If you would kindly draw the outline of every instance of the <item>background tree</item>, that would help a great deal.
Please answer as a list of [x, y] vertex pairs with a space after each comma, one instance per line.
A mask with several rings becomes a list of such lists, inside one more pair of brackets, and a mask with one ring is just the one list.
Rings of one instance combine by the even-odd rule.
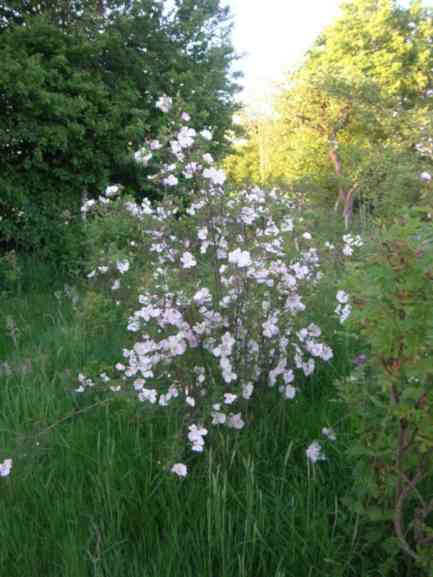
[[426, 184], [419, 178], [422, 172], [431, 168], [431, 141], [433, 93], [430, 72], [433, 66], [433, 50], [431, 40], [433, 34], [432, 11], [415, 0], [406, 10], [393, 0], [353, 0], [343, 4], [341, 16], [323, 32], [307, 55], [301, 67], [289, 77], [287, 86], [279, 95], [276, 105], [278, 120], [273, 126], [273, 146], [269, 166], [270, 183], [277, 175], [308, 196], [313, 202], [322, 206], [335, 207], [349, 225], [354, 207], [380, 214], [397, 204], [418, 202], [426, 191]]
[[[230, 70], [235, 55], [229, 37], [231, 24], [228, 9], [221, 9], [219, 0], [177, 1], [171, 12], [158, 0], [78, 0], [71, 2], [52, 0], [35, 3], [24, 0], [5, 0], [0, 9], [0, 182], [3, 192], [1, 199], [0, 240], [34, 249], [46, 242], [54, 227], [46, 228], [45, 224], [66, 210], [76, 216], [81, 194], [96, 195], [110, 182], [114, 181], [149, 197], [158, 193], [150, 187], [145, 174], [132, 160], [132, 152], [147, 138], [155, 137], [168, 120], [155, 107], [156, 100], [163, 94], [186, 100], [197, 128], [210, 125], [216, 137], [214, 155], [222, 154], [226, 146], [223, 136], [230, 125], [235, 105], [232, 98], [238, 87]], [[63, 235], [62, 226], [55, 238]]]

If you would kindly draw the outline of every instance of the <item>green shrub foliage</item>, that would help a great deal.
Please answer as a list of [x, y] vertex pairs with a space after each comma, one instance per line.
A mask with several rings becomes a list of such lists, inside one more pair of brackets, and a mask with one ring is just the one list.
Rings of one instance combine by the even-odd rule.
[[359, 512], [363, 512], [372, 524], [371, 537], [386, 546], [388, 553], [399, 548], [408, 561], [428, 568], [430, 576], [433, 569], [433, 362], [433, 229], [430, 212], [416, 214], [405, 213], [391, 225], [379, 231], [371, 246], [371, 252], [365, 261], [353, 264], [349, 283], [353, 308], [352, 327], [359, 331], [370, 347], [368, 356], [357, 360], [358, 368], [342, 385], [343, 394], [356, 421], [358, 436], [350, 451], [357, 463], [354, 473], [357, 490], [355, 503]]
[[158, 193], [147, 179], [145, 170], [139, 170], [131, 154], [144, 139], [159, 134], [167, 121], [154, 104], [162, 94], [180, 98], [192, 93], [189, 109], [196, 119], [197, 127], [210, 125], [215, 135], [222, 136], [230, 124], [234, 106], [232, 97], [237, 87], [229, 69], [235, 55], [228, 36], [230, 22], [228, 11], [220, 7], [219, 0], [178, 1], [170, 12], [162, 3], [151, 0], [138, 0], [127, 2], [48, 2], [34, 3], [9, 1], [1, 4], [0, 17], [0, 244], [43, 253], [56, 259], [65, 249], [65, 222], [71, 223], [79, 213], [82, 197], [97, 197], [109, 182], [116, 182], [147, 197], [154, 197]]

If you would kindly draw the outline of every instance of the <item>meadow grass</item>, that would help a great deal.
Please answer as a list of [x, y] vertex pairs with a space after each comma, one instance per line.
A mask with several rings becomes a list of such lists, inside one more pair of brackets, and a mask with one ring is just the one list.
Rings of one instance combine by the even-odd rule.
[[[89, 331], [70, 299], [60, 295], [64, 281], [48, 269], [29, 268], [22, 286], [4, 298], [0, 316], [0, 340], [0, 362], [7, 362], [12, 374], [0, 376], [0, 459], [13, 456], [14, 471], [0, 483], [0, 577], [359, 577], [378, 574], [369, 570], [371, 560], [364, 557], [358, 541], [356, 516], [343, 507], [342, 500], [351, 488], [351, 466], [343, 450], [351, 435], [350, 422], [335, 394], [334, 380], [349, 368], [351, 353], [344, 341], [334, 344], [339, 348], [334, 361], [311, 379], [296, 400], [282, 402], [275, 391], [267, 390], [246, 416], [248, 426], [242, 431], [210, 431], [205, 454], [196, 456], [188, 451], [183, 456], [191, 472], [187, 478], [180, 480], [167, 472], [177, 452], [176, 438], [181, 428], [181, 416], [173, 409], [149, 409], [129, 398], [91, 392], [82, 396], [74, 395], [78, 372], [88, 373], [89, 367], [111, 366], [119, 359], [126, 328], [114, 321], [103, 331]], [[326, 444], [327, 461], [314, 466], [307, 463], [305, 448], [327, 424], [336, 427], [338, 442]]]

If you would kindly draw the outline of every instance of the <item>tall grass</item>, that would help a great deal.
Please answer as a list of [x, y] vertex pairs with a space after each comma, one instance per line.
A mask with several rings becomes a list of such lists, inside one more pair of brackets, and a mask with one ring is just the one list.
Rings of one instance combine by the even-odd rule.
[[[174, 409], [148, 410], [125, 397], [108, 397], [92, 392], [80, 397], [74, 394], [77, 373], [93, 366], [113, 365], [119, 358], [125, 328], [114, 320], [105, 332], [90, 331], [70, 299], [62, 296], [63, 282], [50, 269], [30, 269], [18, 292], [5, 298], [0, 314], [0, 362], [7, 362], [11, 373], [0, 376], [0, 457], [13, 456], [15, 466], [9, 478], [0, 480], [0, 577], [332, 577], [376, 575], [371, 560], [363, 559], [356, 532], [356, 517], [341, 504], [351, 485], [351, 467], [343, 451], [350, 434], [350, 422], [336, 398], [333, 380], [346, 369], [351, 355], [346, 342], [335, 343], [341, 350], [332, 366], [318, 373], [294, 401], [281, 402], [270, 390], [247, 416], [248, 427], [242, 431], [210, 432], [209, 450], [203, 455], [186, 457], [191, 474], [182, 481], [167, 473], [174, 449], [172, 445], [181, 417]], [[328, 423], [336, 427], [338, 442], [326, 445], [327, 461], [313, 467], [306, 462], [305, 447]]]

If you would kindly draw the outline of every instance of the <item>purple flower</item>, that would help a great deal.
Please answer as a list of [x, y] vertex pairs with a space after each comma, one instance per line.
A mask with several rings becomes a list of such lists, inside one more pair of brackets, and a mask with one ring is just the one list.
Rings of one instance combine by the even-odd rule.
[[361, 354], [359, 355], [353, 359], [353, 363], [357, 366], [361, 366], [364, 365], [367, 361], [367, 357], [365, 354]]

